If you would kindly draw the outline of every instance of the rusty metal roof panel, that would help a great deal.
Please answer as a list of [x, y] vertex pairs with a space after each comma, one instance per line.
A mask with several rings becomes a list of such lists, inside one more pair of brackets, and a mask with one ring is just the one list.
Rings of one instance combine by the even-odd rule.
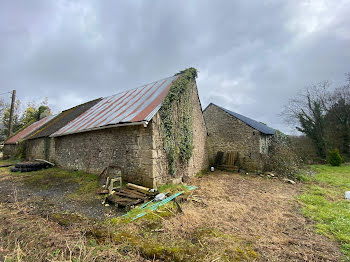
[[23, 140], [40, 128], [49, 121], [55, 117], [55, 115], [51, 115], [33, 123], [27, 127], [22, 130], [19, 131], [12, 136], [8, 138], [5, 142], [5, 144], [15, 144], [22, 140]]
[[118, 93], [118, 94], [104, 98], [98, 103], [81, 115], [63, 127], [51, 136], [58, 136], [82, 132], [117, 124], [150, 121], [154, 115], [159, 109], [173, 82], [179, 76], [172, 76], [137, 88]]

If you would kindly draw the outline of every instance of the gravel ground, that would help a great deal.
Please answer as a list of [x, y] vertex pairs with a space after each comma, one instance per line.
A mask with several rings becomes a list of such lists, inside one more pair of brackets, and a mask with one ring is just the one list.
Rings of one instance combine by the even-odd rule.
[[87, 218], [97, 220], [107, 218], [105, 217], [119, 216], [125, 212], [117, 208], [111, 206], [107, 207], [101, 204], [101, 199], [93, 199], [86, 201], [75, 200], [68, 197], [71, 194], [77, 190], [80, 185], [76, 183], [68, 184], [61, 186], [52, 187], [48, 189], [41, 189], [30, 187], [24, 183], [25, 176], [14, 176], [9, 174], [8, 168], [0, 170], [0, 202], [3, 203], [26, 202], [31, 209], [33, 213], [45, 216], [51, 213], [75, 213], [83, 216]]

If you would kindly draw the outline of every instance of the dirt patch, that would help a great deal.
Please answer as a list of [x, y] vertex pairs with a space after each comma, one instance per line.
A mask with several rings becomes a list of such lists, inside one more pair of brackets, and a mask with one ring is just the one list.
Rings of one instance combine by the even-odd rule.
[[243, 175], [229, 174], [222, 172], [216, 172], [208, 176], [192, 179], [191, 183], [200, 186], [201, 189], [194, 193], [205, 202], [205, 206], [193, 203], [184, 207], [184, 213], [188, 215], [192, 213], [188, 218], [179, 216], [166, 221], [165, 226], [169, 231], [180, 229], [184, 234], [197, 225], [205, 225], [216, 228], [225, 233], [241, 237], [247, 241], [252, 243], [261, 260], [278, 261], [339, 261], [342, 256], [337, 243], [314, 232], [313, 223], [300, 213], [300, 206], [295, 200], [295, 196], [301, 193], [301, 185], [291, 185], [275, 179], [267, 179], [252, 175]]

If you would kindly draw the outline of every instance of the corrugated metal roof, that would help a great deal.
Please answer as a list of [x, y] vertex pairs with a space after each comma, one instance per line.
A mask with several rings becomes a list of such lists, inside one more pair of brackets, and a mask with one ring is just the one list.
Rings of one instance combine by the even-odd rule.
[[214, 104], [213, 104], [229, 114], [233, 116], [242, 121], [253, 128], [267, 135], [273, 135], [275, 134], [275, 130], [272, 128], [264, 124], [254, 120], [250, 118], [237, 113], [231, 111], [221, 107]]
[[140, 87], [122, 92], [115, 95], [103, 98], [101, 101], [81, 115], [53, 134], [51, 136], [58, 136], [87, 131], [118, 124], [139, 122], [146, 121], [150, 121], [154, 115], [159, 109], [163, 101], [169, 90], [172, 83], [179, 76], [172, 76]]
[[55, 115], [51, 115], [33, 123], [32, 124], [16, 133], [5, 141], [5, 144], [14, 144], [20, 141], [21, 140], [23, 140], [41, 127], [46, 123], [55, 117]]
[[54, 118], [53, 119], [49, 121], [38, 130], [33, 133], [28, 139], [32, 139], [49, 136], [60, 129], [61, 128], [65, 126], [66, 124], [75, 119], [103, 99], [99, 98], [85, 103], [63, 111]]

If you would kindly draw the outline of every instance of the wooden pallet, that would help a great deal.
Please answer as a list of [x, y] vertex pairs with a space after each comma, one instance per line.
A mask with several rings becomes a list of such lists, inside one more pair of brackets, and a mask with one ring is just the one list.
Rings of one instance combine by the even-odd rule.
[[142, 187], [136, 185], [134, 186], [129, 186], [129, 183], [128, 186], [123, 188], [118, 189], [107, 197], [107, 201], [116, 205], [123, 207], [135, 205], [148, 201], [155, 195], [159, 192], [149, 192]]

